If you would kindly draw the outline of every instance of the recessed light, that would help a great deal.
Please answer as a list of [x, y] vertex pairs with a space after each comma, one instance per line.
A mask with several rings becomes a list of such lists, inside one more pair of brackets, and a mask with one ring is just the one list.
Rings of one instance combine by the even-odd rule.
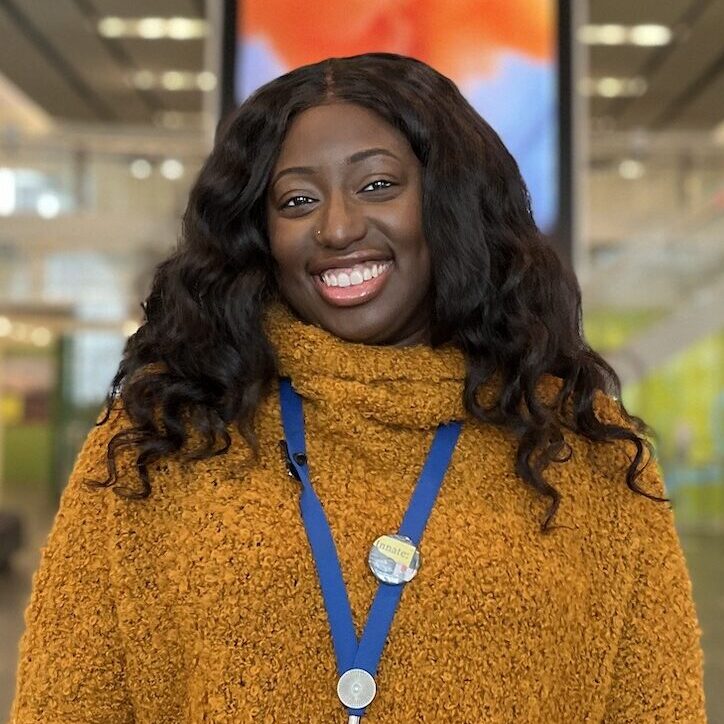
[[671, 40], [673, 35], [671, 29], [663, 25], [653, 24], [642, 24], [634, 26], [629, 29], [629, 35], [630, 43], [634, 45], [645, 46], [660, 46], [667, 45]]
[[184, 173], [184, 166], [178, 159], [167, 159], [162, 162], [160, 169], [161, 173], [167, 180], [176, 180], [181, 178]]
[[198, 88], [202, 91], [211, 91], [215, 89], [217, 84], [217, 77], [212, 71], [202, 71], [197, 76], [196, 80]]
[[33, 329], [30, 333], [30, 338], [32, 343], [39, 346], [46, 346], [52, 341], [52, 334], [48, 328], [41, 326]]
[[173, 91], [182, 90], [188, 86], [188, 80], [187, 75], [180, 71], [166, 71], [161, 76], [161, 84], [166, 90]]
[[141, 90], [148, 90], [154, 87], [155, 83], [155, 74], [148, 70], [136, 71], [132, 76], [132, 84], [137, 88]]
[[43, 218], [49, 219], [57, 216], [60, 210], [61, 206], [60, 200], [56, 194], [51, 192], [45, 192], [38, 197], [36, 204], [36, 212]]
[[122, 18], [114, 16], [110, 16], [101, 19], [97, 25], [99, 35], [110, 38], [139, 38], [147, 40], [169, 39], [176, 40], [187, 40], [205, 38], [208, 33], [208, 24], [206, 20], [200, 18], [178, 17], [165, 18], [157, 17], [131, 18]]
[[114, 38], [122, 37], [125, 34], [127, 25], [126, 21], [118, 17], [106, 17], [99, 21], [98, 26], [98, 30], [101, 35], [105, 37]]
[[135, 87], [142, 90], [149, 90], [155, 88], [161, 88], [171, 92], [179, 91], [200, 90], [205, 92], [213, 90], [217, 84], [217, 77], [212, 71], [204, 71], [197, 73], [189, 71], [169, 70], [158, 74], [148, 70], [134, 72], [130, 78], [131, 84]]
[[163, 38], [166, 34], [166, 22], [163, 18], [149, 17], [137, 21], [137, 32], [139, 37], [146, 39], [158, 39]]
[[672, 31], [669, 27], [658, 24], [641, 24], [628, 26], [617, 24], [587, 24], [581, 26], [577, 32], [577, 37], [580, 42], [590, 45], [625, 45], [648, 46], [662, 46], [671, 42], [673, 35]]
[[193, 18], [177, 17], [167, 19], [166, 26], [166, 36], [175, 40], [188, 40], [206, 37], [207, 24], [205, 20]]
[[14, 214], [16, 207], [16, 181], [15, 174], [11, 168], [0, 168], [0, 216], [8, 216]]
[[624, 159], [619, 163], [618, 170], [621, 177], [628, 180], [635, 180], [641, 178], [645, 173], [645, 168], [644, 164], [637, 160], [633, 159]]
[[582, 25], [578, 30], [577, 36], [580, 41], [587, 44], [593, 44], [614, 45], [623, 44], [626, 40], [626, 30], [625, 26], [612, 24], [598, 25], [589, 25]]
[[590, 96], [599, 96], [607, 98], [624, 97], [635, 97], [643, 95], [646, 92], [648, 85], [645, 79], [641, 77], [626, 78], [610, 77], [604, 77], [600, 78], [586, 78], [582, 79], [579, 85], [579, 90], [582, 94]]
[[141, 180], [149, 178], [152, 172], [152, 167], [150, 162], [145, 159], [139, 158], [130, 163], [129, 167], [131, 175], [135, 178]]

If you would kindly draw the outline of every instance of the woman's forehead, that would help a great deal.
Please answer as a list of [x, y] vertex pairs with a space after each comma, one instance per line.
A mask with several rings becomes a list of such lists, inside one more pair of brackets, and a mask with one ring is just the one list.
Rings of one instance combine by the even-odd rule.
[[339, 153], [352, 153], [376, 146], [389, 149], [399, 157], [404, 158], [410, 151], [406, 137], [373, 110], [351, 103], [334, 103], [313, 107], [302, 111], [292, 120], [282, 141], [279, 157], [280, 162], [292, 161], [302, 163], [311, 155], [318, 156], [322, 154], [336, 157]]

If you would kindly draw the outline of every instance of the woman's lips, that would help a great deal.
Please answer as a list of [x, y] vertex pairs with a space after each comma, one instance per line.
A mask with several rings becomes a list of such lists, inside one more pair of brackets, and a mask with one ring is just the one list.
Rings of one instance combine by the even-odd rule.
[[334, 306], [347, 307], [366, 303], [381, 293], [394, 267], [394, 263], [390, 262], [388, 266], [378, 276], [357, 285], [352, 285], [345, 287], [330, 287], [324, 283], [319, 275], [313, 275], [314, 284], [323, 299]]

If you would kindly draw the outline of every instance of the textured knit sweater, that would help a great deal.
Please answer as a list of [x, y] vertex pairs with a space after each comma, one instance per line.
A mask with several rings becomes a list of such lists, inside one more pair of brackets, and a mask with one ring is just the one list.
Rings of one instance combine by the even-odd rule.
[[[632, 493], [624, 482], [632, 444], [600, 445], [566, 430], [573, 457], [548, 467], [544, 477], [564, 495], [551, 533], [539, 530], [550, 503], [515, 474], [516, 437], [465, 414], [462, 398], [466, 362], [456, 347], [383, 347], [349, 343], [301, 320], [276, 303], [266, 319], [268, 335], [278, 351], [280, 370], [303, 396], [310, 478], [330, 523], [359, 638], [379, 583], [367, 565], [369, 547], [380, 534], [397, 532], [439, 422], [464, 419], [463, 429], [420, 544], [422, 564], [417, 576], [405, 586], [377, 671], [377, 694], [362, 720], [370, 724], [426, 722], [663, 722], [705, 722], [700, 634], [687, 571], [669, 506]], [[109, 489], [87, 489], [81, 481], [106, 478], [106, 446], [111, 435], [130, 424], [121, 406], [115, 407], [108, 422], [91, 430], [78, 456], [35, 575], [20, 650], [11, 724], [41, 723], [346, 722], [346, 711], [336, 696], [337, 665], [317, 572], [299, 509], [301, 485], [288, 474], [278, 445], [283, 434], [277, 389], [261, 403], [256, 423], [262, 454], [257, 462], [233, 425], [231, 450], [212, 459], [186, 462], [177, 454], [149, 466], [153, 494], [145, 500], [121, 499]], [[125, 487], [140, 487], [130, 448], [120, 453], [118, 476]], [[640, 484], [652, 494], [664, 494], [660, 472], [652, 462]], [[600, 395], [596, 414], [609, 422], [620, 420], [614, 400]], [[545, 377], [537, 390], [548, 401], [557, 389], [556, 378]], [[487, 404], [497, 392], [493, 384], [480, 389], [479, 399]]]

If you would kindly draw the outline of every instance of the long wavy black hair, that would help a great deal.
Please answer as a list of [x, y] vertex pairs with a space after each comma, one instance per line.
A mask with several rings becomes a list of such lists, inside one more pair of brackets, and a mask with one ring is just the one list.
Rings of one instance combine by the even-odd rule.
[[[451, 341], [465, 353], [464, 405], [477, 419], [513, 430], [519, 439], [515, 470], [523, 480], [552, 501], [541, 530], [548, 530], [562, 497], [541, 475], [550, 462], [566, 462], [571, 453], [561, 431], [566, 426], [593, 441], [629, 440], [637, 450], [625, 475], [628, 487], [659, 502], [637, 484], [645, 447], [653, 455], [652, 430], [639, 418], [628, 414], [620, 400], [620, 381], [615, 371], [583, 340], [580, 291], [574, 274], [542, 236], [533, 219], [529, 195], [514, 159], [494, 132], [449, 79], [418, 59], [387, 53], [370, 53], [344, 58], [332, 58], [296, 69], [262, 86], [218, 126], [215, 144], [191, 191], [177, 248], [156, 268], [150, 292], [143, 304], [145, 322], [128, 340], [106, 399], [106, 414], [96, 425], [105, 423], [118, 396], [134, 426], [114, 434], [107, 449], [108, 479], [93, 486], [111, 486], [117, 477], [114, 455], [119, 447], [135, 444], [138, 454], [134, 463], [144, 487], [135, 491], [115, 485], [114, 492], [126, 498], [147, 498], [151, 491], [148, 465], [185, 447], [188, 420], [206, 443], [184, 457], [195, 460], [225, 453], [232, 442], [227, 427], [233, 422], [257, 458], [259, 450], [254, 427], [255, 412], [277, 374], [275, 351], [263, 332], [264, 307], [279, 295], [265, 222], [265, 196], [271, 172], [290, 121], [301, 111], [320, 104], [351, 102], [372, 110], [405, 135], [423, 167], [423, 226], [432, 261], [431, 347]], [[626, 424], [607, 424], [597, 418], [593, 403], [598, 390], [614, 399]], [[562, 383], [554, 407], [541, 403], [534, 391], [542, 375], [561, 377]], [[501, 394], [492, 408], [481, 407], [475, 392], [498, 372]]]

